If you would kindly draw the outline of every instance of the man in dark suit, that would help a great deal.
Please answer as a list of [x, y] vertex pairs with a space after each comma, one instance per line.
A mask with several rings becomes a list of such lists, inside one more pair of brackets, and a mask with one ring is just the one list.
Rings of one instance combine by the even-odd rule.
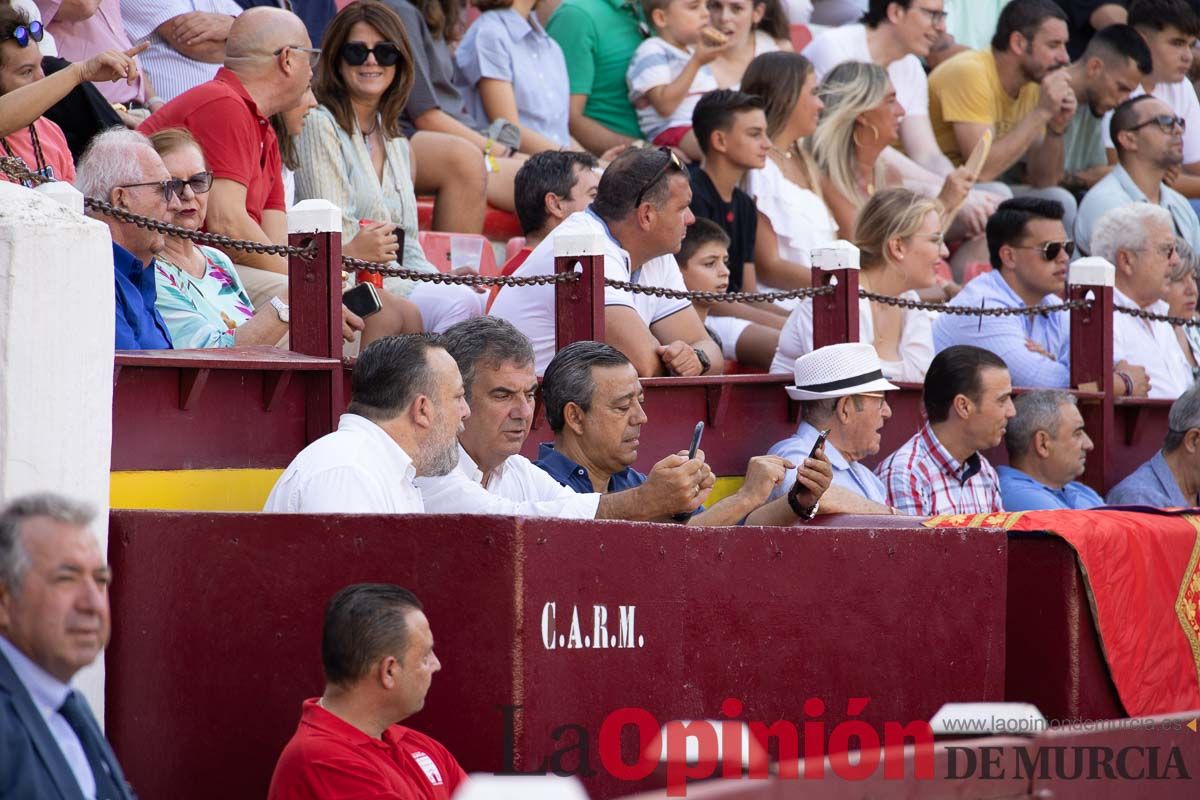
[[107, 642], [110, 630], [108, 589], [111, 574], [89, 525], [95, 513], [87, 506], [54, 494], [38, 494], [16, 499], [0, 512], [0, 798], [33, 798], [59, 800], [132, 800], [133, 796], [116, 759], [82, 695], [68, 684], [78, 671], [95, 660]]

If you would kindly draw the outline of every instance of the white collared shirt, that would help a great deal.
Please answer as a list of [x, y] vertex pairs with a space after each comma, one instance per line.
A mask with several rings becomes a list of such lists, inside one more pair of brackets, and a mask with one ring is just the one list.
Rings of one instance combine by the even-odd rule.
[[601, 494], [596, 493], [580, 494], [560, 484], [526, 458], [518, 454], [509, 457], [490, 473], [485, 487], [483, 474], [469, 454], [460, 446], [459, 460], [455, 469], [445, 476], [419, 478], [416, 482], [429, 513], [456, 513], [568, 518], [573, 519], [595, 519]]
[[[606, 224], [587, 208], [571, 215], [552, 231], [531, 253], [526, 260], [514, 273], [514, 278], [552, 274], [554, 270], [554, 241], [559, 236], [599, 235], [603, 242], [604, 272], [607, 279], [683, 291], [687, 290], [674, 257], [670, 254], [651, 259], [630, 275], [630, 255], [612, 236]], [[555, 286], [522, 286], [504, 289], [497, 296], [489, 314], [508, 320], [528, 337], [534, 349], [536, 374], [541, 376], [555, 353]], [[669, 316], [690, 307], [689, 300], [664, 298], [606, 287], [604, 291], [604, 306], [624, 306], [633, 308], [648, 327]]]
[[297, 513], [423, 513], [425, 509], [419, 492], [414, 484], [416, 474], [412, 459], [382, 428], [364, 417], [348, 413], [341, 416], [337, 430], [315, 441], [297, 455], [274, 486], [263, 509], [268, 512]]
[[[1146, 320], [1119, 313], [1113, 313], [1113, 363], [1123, 360], [1144, 368], [1150, 381], [1149, 398], [1176, 399], [1192, 385], [1192, 373], [1172, 328], [1168, 322]], [[1113, 288], [1113, 305], [1128, 308], [1140, 308], [1135, 302], [1118, 289]], [[1169, 314], [1167, 301], [1159, 300], [1142, 310], [1161, 315]]]
[[26, 656], [4, 637], [0, 635], [0, 651], [28, 692], [35, 706], [43, 718], [79, 785], [83, 796], [89, 800], [94, 800], [96, 792], [95, 778], [82, 745], [72, 727], [58, 711], [71, 691], [71, 687], [46, 672]]

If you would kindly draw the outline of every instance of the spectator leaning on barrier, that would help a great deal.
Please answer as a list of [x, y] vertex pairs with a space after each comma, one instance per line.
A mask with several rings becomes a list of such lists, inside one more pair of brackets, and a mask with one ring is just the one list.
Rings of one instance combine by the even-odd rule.
[[[573, 214], [538, 245], [514, 275], [520, 278], [554, 273], [555, 241], [561, 236], [588, 236], [602, 245], [605, 279], [682, 291], [686, 289], [673, 255], [677, 252], [693, 216], [688, 207], [691, 194], [687, 176], [676, 156], [666, 149], [627, 151], [612, 162], [600, 180], [595, 200], [588, 209]], [[724, 362], [719, 347], [711, 340], [688, 300], [664, 298], [606, 286], [604, 291], [606, 340], [633, 361], [640, 376], [672, 374], [688, 376], [722, 373]], [[501, 289], [490, 313], [508, 319], [532, 340], [538, 374], [546, 369], [555, 348], [555, 291], [553, 286], [514, 286]]]
[[1169, 212], [1174, 230], [1195, 249], [1200, 247], [1200, 221], [1185, 197], [1167, 185], [1166, 180], [1182, 163], [1184, 123], [1164, 102], [1151, 95], [1142, 95], [1122, 103], [1113, 113], [1110, 128], [1117, 147], [1118, 165], [1088, 192], [1081, 203], [1075, 227], [1075, 236], [1084, 254], [1096, 254], [1092, 239], [1099, 219], [1111, 209], [1133, 203], [1146, 203], [1158, 206]]
[[111, 627], [108, 593], [112, 575], [90, 526], [96, 514], [91, 507], [58, 495], [46, 493], [16, 498], [0, 510], [0, 742], [0, 789], [7, 798], [98, 798], [130, 800], [133, 796], [119, 764], [85, 699], [69, 685], [76, 672], [93, 663], [108, 642]]
[[413, 482], [416, 477], [444, 475], [454, 468], [459, 455], [457, 436], [470, 412], [464, 398], [462, 381], [457, 366], [436, 335], [415, 334], [381, 338], [360, 352], [353, 374], [352, 399], [336, 430], [318, 439], [299, 453], [277, 481], [266, 502], [264, 511], [298, 513], [420, 513], [424, 511], [421, 496]]
[[917, 433], [875, 469], [887, 489], [887, 502], [901, 513], [922, 516], [989, 513], [1003, 511], [997, 473], [980, 451], [997, 446], [1003, 438], [1008, 421], [1013, 417], [1012, 385], [1005, 362], [989, 350], [967, 345], [956, 345], [943, 350], [934, 358], [925, 377], [923, 398], [927, 421]]
[[417, 479], [426, 510], [431, 513], [468, 513], [614, 519], [651, 520], [694, 509], [695, 486], [702, 476], [701, 463], [671, 454], [654, 466], [644, 484], [624, 491], [604, 494], [580, 493], [557, 482], [519, 453], [532, 427], [538, 382], [533, 369], [533, 351], [527, 338], [508, 322], [495, 317], [478, 317], [454, 325], [444, 336], [447, 349], [459, 365], [471, 414], [459, 436], [459, 458], [457, 467], [444, 476]]
[[244, 10], [235, 0], [120, 0], [122, 16], [128, 36], [134, 41], [146, 39], [150, 46], [141, 59], [158, 95], [168, 102], [186, 91], [213, 79], [225, 59], [227, 41], [234, 18]]
[[[159, 220], [180, 209], [180, 200], [171, 183], [169, 173], [147, 138], [139, 133], [118, 127], [95, 137], [80, 162], [75, 185], [85, 196], [102, 199], [125, 211]], [[168, 328], [156, 306], [155, 258], [166, 246], [164, 234], [90, 210], [89, 214], [105, 223], [111, 232], [116, 299], [115, 349], [169, 349], [173, 346]]]
[[[1104, 215], [1097, 224], [1093, 236], [1094, 254], [1112, 263], [1117, 268], [1113, 298], [1114, 306], [1165, 315], [1169, 309], [1166, 299], [1170, 276], [1180, 263], [1171, 224], [1171, 216], [1161, 207], [1138, 203], [1115, 208]], [[1148, 397], [1175, 399], [1192, 384], [1191, 369], [1181, 351], [1170, 323], [1137, 318], [1116, 310], [1112, 322], [1114, 360], [1136, 361], [1144, 366], [1149, 384]]]
[[585, 210], [595, 198], [600, 177], [599, 160], [588, 152], [555, 150], [537, 154], [526, 161], [518, 172], [515, 181], [516, 212], [525, 238], [524, 248], [505, 264], [504, 272], [512, 271], [523, 264], [532, 250], [562, 222], [576, 212]]
[[[543, 381], [546, 415], [556, 441], [540, 444], [537, 465], [560, 483], [578, 492], [609, 492], [645, 485], [647, 477], [632, 467], [637, 458], [641, 428], [648, 420], [642, 405], [644, 398], [638, 376], [628, 358], [610, 346], [595, 342], [576, 342], [560, 351], [548, 367]], [[804, 458], [795, 484], [786, 496], [768, 502], [771, 490], [778, 486], [793, 463], [777, 456], [756, 456], [749, 461], [743, 486], [710, 509], [698, 508], [687, 521], [691, 525], [717, 526], [744, 523], [752, 525], [792, 525], [797, 519], [812, 520], [833, 476], [830, 464], [822, 449], [815, 458]], [[697, 506], [705, 500], [714, 483], [711, 471], [703, 462], [703, 451], [696, 451], [703, 473], [690, 503]], [[682, 452], [674, 460], [687, 458]]]
[[434, 674], [441, 668], [429, 622], [418, 599], [410, 591], [392, 584], [363, 584], [348, 585], [332, 597], [325, 611], [320, 655], [326, 683], [322, 697], [305, 700], [297, 730], [278, 758], [268, 793], [268, 800], [338, 800], [349, 797], [408, 798], [412, 800], [447, 800], [468, 778], [450, 751], [433, 738], [397, 723], [422, 710]]
[[[1073, 244], [1062, 225], [1063, 208], [1055, 201], [1025, 196], [1003, 202], [988, 222], [987, 232], [992, 270], [971, 280], [949, 305], [953, 307], [991, 309], [1061, 305]], [[956, 314], [941, 314], [933, 325], [934, 347], [939, 351], [953, 345], [968, 344], [989, 349], [1005, 361], [1014, 385], [1029, 387], [1066, 388], [1070, 380], [1070, 328], [1068, 311], [1049, 313], [995, 316]], [[1115, 366], [1114, 391], [1120, 396], [1128, 392], [1121, 373], [1128, 377], [1134, 396], [1146, 396], [1149, 389], [1144, 368], [1119, 359]]]
[[1037, 390], [1022, 394], [1014, 400], [1016, 414], [1009, 422], [1004, 436], [1010, 464], [997, 467], [1004, 510], [1008, 512], [1051, 509], [1085, 509], [1103, 505], [1103, 499], [1089, 487], [1075, 480], [1084, 473], [1087, 455], [1094, 447], [1087, 433], [1074, 395], [1064, 390]]
[[1200, 507], [1200, 384], [1195, 384], [1172, 404], [1168, 418], [1168, 429], [1162, 449], [1109, 491], [1106, 500], [1109, 505], [1143, 505], [1159, 508]]
[[[881, 444], [880, 429], [892, 415], [885, 392], [899, 389], [883, 377], [878, 355], [869, 343], [855, 342], [827, 346], [795, 359], [795, 384], [785, 387], [789, 397], [801, 403], [801, 422], [793, 435], [773, 445], [767, 452], [795, 462], [807, 457], [821, 430], [829, 430], [825, 451], [833, 469], [832, 486], [842, 488], [862, 499], [862, 507], [853, 509], [859, 513], [890, 513], [883, 483], [861, 460], [878, 453]], [[784, 481], [771, 492], [772, 499], [783, 494], [794, 480], [794, 470], [789, 469]]]

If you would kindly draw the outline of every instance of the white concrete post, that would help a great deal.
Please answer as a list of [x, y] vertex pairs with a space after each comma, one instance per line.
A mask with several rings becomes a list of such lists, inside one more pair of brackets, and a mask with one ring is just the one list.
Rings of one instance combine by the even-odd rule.
[[[41, 192], [0, 181], [0, 503], [29, 492], [52, 491], [90, 502], [99, 512], [94, 527], [103, 551], [107, 553], [114, 343], [114, 295], [111, 241], [107, 225], [79, 214], [81, 195], [63, 183]], [[75, 683], [91, 702], [98, 719], [103, 720], [103, 657], [76, 676]]]

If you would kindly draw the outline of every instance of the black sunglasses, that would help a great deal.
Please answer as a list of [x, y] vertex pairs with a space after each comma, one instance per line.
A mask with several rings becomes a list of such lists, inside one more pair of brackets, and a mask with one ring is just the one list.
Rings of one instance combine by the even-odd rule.
[[1173, 126], [1178, 125], [1181, 131], [1186, 131], [1186, 121], [1184, 118], [1175, 116], [1170, 114], [1163, 114], [1154, 116], [1131, 127], [1127, 130], [1136, 131], [1153, 124], [1157, 124], [1163, 132], [1168, 134], [1172, 132]]
[[172, 195], [177, 196], [182, 200], [184, 187], [189, 187], [194, 194], [202, 194], [210, 191], [213, 179], [212, 172], [206, 171], [194, 175], [187, 179], [173, 179], [162, 181], [121, 185], [121, 188], [158, 187], [162, 193], [164, 201], [169, 203]]
[[1028, 249], [1040, 251], [1044, 260], [1049, 261], [1053, 261], [1059, 256], [1060, 252], [1065, 251], [1068, 257], [1073, 256], [1075, 249], [1075, 244], [1073, 240], [1066, 240], [1062, 241], [1054, 241], [1046, 242], [1040, 245], [1023, 246], [1011, 245], [1015, 249]]
[[663, 165], [641, 189], [636, 196], [634, 207], [635, 209], [639, 208], [646, 193], [654, 187], [672, 167], [681, 172], [684, 172], [684, 166], [678, 157], [671, 148], [665, 146], [658, 148], [659, 152], [666, 154], [668, 158]]
[[44, 29], [41, 22], [35, 20], [26, 25], [25, 24], [17, 25], [13, 30], [10, 36], [4, 37], [4, 39], [10, 38], [16, 41], [19, 46], [23, 48], [27, 47], [31, 40], [35, 42], [41, 42], [44, 34]]
[[341, 59], [351, 66], [359, 66], [365, 63], [369, 55], [374, 54], [376, 62], [379, 66], [393, 66], [400, 60], [401, 51], [397, 44], [390, 42], [379, 42], [372, 48], [368, 48], [363, 42], [348, 42], [342, 46], [339, 52]]

